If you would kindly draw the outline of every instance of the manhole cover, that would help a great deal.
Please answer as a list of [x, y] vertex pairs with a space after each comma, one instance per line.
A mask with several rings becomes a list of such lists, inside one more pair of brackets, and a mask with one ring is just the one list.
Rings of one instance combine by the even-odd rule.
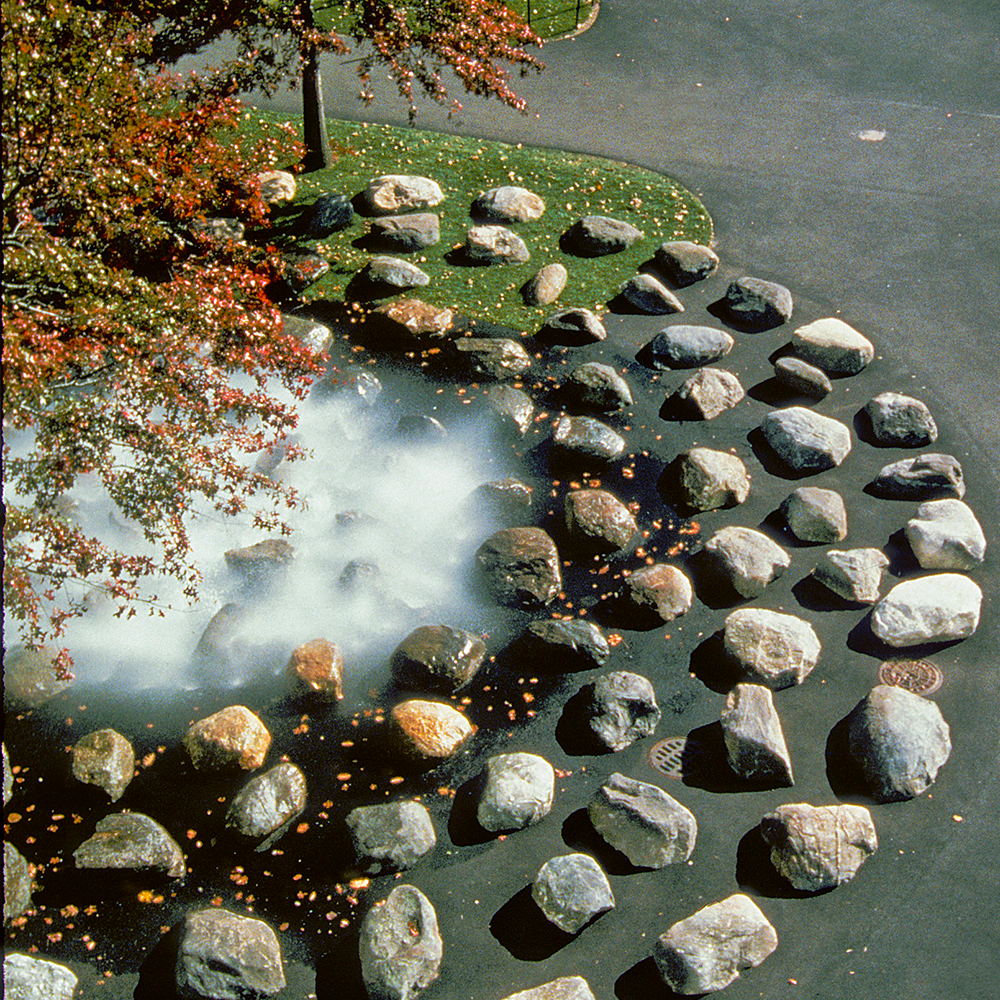
[[687, 741], [685, 737], [671, 737], [659, 741], [651, 748], [649, 756], [651, 766], [664, 775], [673, 778], [680, 778], [684, 775], [682, 767]]
[[882, 684], [898, 686], [919, 695], [927, 695], [935, 692], [941, 687], [943, 676], [939, 668], [927, 660], [895, 660], [883, 662], [879, 669], [879, 679]]

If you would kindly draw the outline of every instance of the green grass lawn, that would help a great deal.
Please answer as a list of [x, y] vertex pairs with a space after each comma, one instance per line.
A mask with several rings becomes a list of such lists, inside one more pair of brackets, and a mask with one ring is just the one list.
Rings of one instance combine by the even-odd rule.
[[[284, 213], [270, 239], [283, 249], [311, 249], [331, 262], [331, 271], [303, 295], [304, 301], [344, 301], [346, 285], [373, 255], [354, 244], [367, 233], [368, 219], [358, 216], [349, 228], [317, 241], [301, 240], [299, 215], [322, 193], [336, 191], [354, 197], [376, 175], [395, 173], [425, 175], [437, 181], [446, 197], [434, 210], [441, 218], [441, 243], [405, 257], [430, 275], [431, 285], [401, 295], [413, 294], [433, 304], [454, 309], [458, 314], [529, 332], [554, 308], [583, 307], [600, 310], [664, 241], [684, 239], [706, 244], [712, 237], [711, 219], [699, 199], [668, 177], [619, 162], [575, 154], [382, 125], [329, 120], [330, 139], [339, 156], [332, 168], [298, 176], [298, 196], [291, 211]], [[529, 247], [532, 259], [521, 265], [467, 266], [446, 260], [452, 250], [465, 244], [471, 201], [485, 189], [506, 184], [523, 186], [539, 194], [547, 204], [545, 214], [537, 221], [511, 225]], [[559, 236], [582, 215], [606, 215], [632, 223], [644, 232], [644, 238], [623, 252], [596, 258], [579, 258], [561, 252]], [[520, 288], [540, 267], [549, 262], [563, 262], [570, 276], [557, 306], [529, 308], [523, 304]], [[287, 117], [254, 109], [248, 112], [247, 127], [264, 130]]]

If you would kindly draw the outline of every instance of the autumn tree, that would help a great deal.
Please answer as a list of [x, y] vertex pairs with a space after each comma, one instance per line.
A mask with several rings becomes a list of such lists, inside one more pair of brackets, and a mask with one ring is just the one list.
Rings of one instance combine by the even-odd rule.
[[526, 47], [542, 43], [519, 15], [491, 0], [277, 0], [265, 4], [257, 0], [106, 0], [125, 4], [161, 25], [154, 39], [153, 58], [169, 62], [198, 51], [226, 36], [235, 42], [235, 56], [220, 68], [221, 76], [241, 91], [259, 87], [270, 93], [286, 82], [301, 82], [303, 93], [303, 122], [307, 171], [330, 165], [329, 145], [326, 138], [319, 61], [322, 52], [346, 53], [352, 44], [361, 51], [357, 63], [361, 97], [372, 100], [371, 79], [376, 66], [386, 68], [414, 117], [419, 95], [461, 106], [448, 92], [444, 74], [450, 69], [467, 92], [495, 98], [521, 111], [525, 104], [512, 87], [509, 71], [542, 67]]
[[[231, 515], [251, 504], [257, 524], [280, 532], [283, 506], [297, 502], [293, 494], [255, 472], [241, 457], [280, 440], [295, 423], [294, 408], [274, 398], [279, 383], [301, 398], [321, 359], [282, 331], [279, 313], [264, 292], [275, 270], [268, 253], [205, 231], [204, 220], [221, 215], [266, 227], [268, 207], [262, 200], [257, 172], [301, 154], [287, 135], [250, 143], [239, 131], [241, 105], [214, 80], [200, 86], [143, 70], [152, 50], [152, 35], [129, 12], [80, 6], [68, 0], [2, 0], [3, 22], [3, 237], [4, 604], [8, 623], [17, 620], [23, 639], [34, 646], [59, 635], [66, 621], [83, 608], [75, 583], [99, 588], [118, 603], [119, 613], [133, 614], [145, 577], [171, 576], [193, 597], [200, 578], [187, 541], [186, 519], [196, 503]], [[147, 544], [144, 554], [115, 551], [67, 516], [65, 496], [85, 476], [100, 483], [120, 512], [142, 531]]]

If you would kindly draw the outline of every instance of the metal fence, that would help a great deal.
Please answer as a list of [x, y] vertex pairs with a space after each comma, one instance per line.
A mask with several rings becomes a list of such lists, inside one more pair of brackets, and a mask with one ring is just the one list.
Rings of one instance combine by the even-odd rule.
[[574, 31], [590, 17], [593, 0], [574, 0], [568, 3], [557, 0], [514, 0], [510, 5], [511, 9], [523, 14], [527, 23], [535, 32], [543, 37], [554, 37]]

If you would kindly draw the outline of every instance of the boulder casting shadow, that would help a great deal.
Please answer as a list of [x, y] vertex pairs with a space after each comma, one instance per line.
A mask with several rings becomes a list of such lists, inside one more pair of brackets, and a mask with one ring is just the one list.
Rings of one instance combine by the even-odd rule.
[[[704, 997], [710, 994], [679, 994], [672, 990], [665, 982], [657, 967], [653, 957], [649, 956], [631, 967], [616, 980], [614, 996], [618, 1000], [691, 1000], [691, 997]], [[665, 925], [662, 931], [668, 930]]]
[[587, 854], [594, 858], [607, 874], [616, 876], [633, 874], [650, 870], [635, 865], [622, 853], [608, 844], [592, 825], [587, 808], [581, 808], [569, 815], [564, 822], [562, 828], [562, 837], [565, 844], [575, 852]]
[[690, 658], [689, 671], [709, 689], [720, 694], [727, 694], [741, 680], [741, 672], [738, 666], [726, 652], [724, 644], [724, 632], [720, 629], [704, 640], [693, 651]]
[[490, 930], [494, 937], [511, 955], [522, 961], [545, 961], [572, 941], [575, 936], [564, 931], [548, 920], [532, 898], [532, 885], [527, 885], [518, 892], [494, 914], [490, 922]]
[[751, 894], [771, 898], [807, 898], [833, 891], [829, 888], [813, 892], [795, 889], [773, 866], [770, 855], [770, 848], [762, 837], [760, 825], [756, 825], [740, 839], [737, 851], [736, 878], [739, 888]]

